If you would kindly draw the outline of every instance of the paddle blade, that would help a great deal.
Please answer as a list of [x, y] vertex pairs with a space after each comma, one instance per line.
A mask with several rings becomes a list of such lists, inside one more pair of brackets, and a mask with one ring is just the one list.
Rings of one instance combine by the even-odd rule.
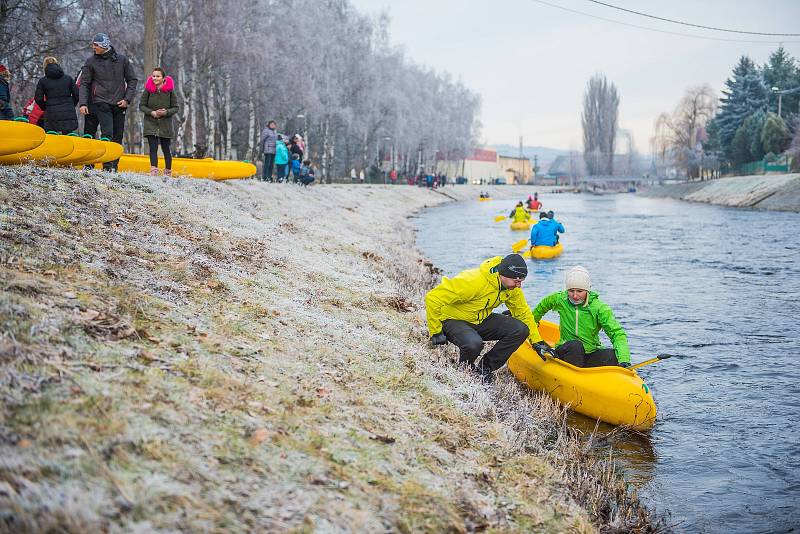
[[499, 222], [505, 220], [507, 217], [504, 215], [499, 215], [494, 218], [495, 223], [496, 222]]
[[528, 239], [524, 239], [512, 244], [512, 248], [513, 252], [517, 253], [525, 247], [528, 242]]

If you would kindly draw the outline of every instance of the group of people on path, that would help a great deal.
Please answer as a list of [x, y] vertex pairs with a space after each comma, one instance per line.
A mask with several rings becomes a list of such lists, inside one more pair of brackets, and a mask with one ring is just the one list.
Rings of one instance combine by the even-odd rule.
[[[459, 360], [486, 382], [493, 381], [495, 371], [504, 366], [511, 355], [527, 340], [542, 360], [557, 358], [577, 367], [630, 366], [630, 352], [625, 331], [616, 319], [610, 307], [601, 300], [597, 292], [593, 291], [590, 273], [583, 266], [574, 266], [566, 272], [563, 290], [546, 295], [531, 311], [521, 287], [529, 273], [526, 261], [522, 255], [514, 253], [503, 257], [497, 256], [485, 260], [477, 267], [463, 271], [452, 278], [444, 277], [438, 285], [427, 293], [425, 298], [427, 321], [431, 345], [453, 343], [459, 350]], [[564, 233], [564, 226], [555, 219], [553, 210], [540, 213], [539, 222], [533, 226], [531, 233], [531, 247], [543, 245], [552, 246], [558, 242], [558, 233]], [[538, 329], [539, 322], [551, 310], [560, 317], [560, 339], [554, 348], [543, 341]], [[511, 214], [515, 221], [530, 216], [523, 202], [518, 202]], [[614, 348], [604, 348], [599, 337], [600, 330], [604, 330]], [[493, 347], [478, 361], [486, 341], [496, 341]], [[537, 196], [527, 200], [528, 207], [542, 208]], [[503, 304], [508, 310], [502, 314], [493, 311]]]
[[[315, 172], [313, 164], [310, 160], [304, 160], [305, 148], [305, 143], [301, 135], [297, 134], [290, 137], [277, 132], [277, 121], [269, 120], [261, 135], [260, 145], [263, 158], [262, 176], [260, 181], [269, 182], [277, 181], [278, 183], [291, 181], [307, 186], [315, 180]], [[273, 180], [273, 168], [276, 174], [275, 180]]]
[[[43, 59], [43, 77], [38, 80], [34, 96], [24, 107], [23, 112], [30, 122], [41, 126], [48, 132], [70, 134], [78, 131], [79, 125], [76, 107], [84, 119], [83, 134], [96, 137], [99, 131], [101, 138], [122, 144], [124, 134], [126, 113], [134, 101], [139, 79], [129, 59], [116, 50], [107, 34], [98, 32], [90, 43], [93, 53], [87, 58], [76, 79], [66, 74], [56, 58], [51, 56]], [[143, 134], [148, 141], [151, 170], [151, 174], [159, 174], [157, 151], [161, 147], [165, 162], [165, 176], [171, 173], [171, 142], [176, 136], [172, 117], [180, 110], [174, 82], [162, 67], [156, 67], [146, 80], [138, 109], [144, 114]], [[13, 120], [14, 115], [10, 105], [10, 71], [0, 64], [0, 119]], [[103, 164], [104, 170], [117, 171], [118, 160]]]

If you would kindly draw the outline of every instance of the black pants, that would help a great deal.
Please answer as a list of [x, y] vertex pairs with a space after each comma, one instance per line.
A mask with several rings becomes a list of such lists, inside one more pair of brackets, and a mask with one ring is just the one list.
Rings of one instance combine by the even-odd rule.
[[603, 349], [587, 354], [581, 341], [577, 340], [570, 340], [555, 349], [558, 358], [578, 367], [584, 367], [617, 366], [618, 363], [614, 348]]
[[481, 362], [481, 367], [494, 371], [502, 367], [511, 355], [525, 340], [529, 334], [529, 328], [521, 321], [510, 316], [493, 313], [477, 326], [465, 321], [451, 319], [443, 321], [443, 330], [448, 340], [460, 349], [460, 361], [473, 364], [482, 351], [484, 341], [498, 340], [493, 348], [485, 354]]
[[171, 169], [172, 157], [170, 149], [171, 139], [167, 138], [150, 135], [146, 136], [149, 146], [149, 155], [151, 167], [158, 167], [158, 146], [161, 146], [165, 162], [165, 169], [169, 170]]
[[272, 176], [275, 157], [275, 153], [269, 154], [265, 153], [263, 156], [262, 180], [272, 182]]
[[[126, 108], [121, 108], [115, 105], [111, 105], [106, 103], [99, 103], [94, 105], [94, 112], [97, 118], [100, 128], [102, 136], [108, 138], [112, 141], [121, 144], [123, 139], [125, 122], [125, 116]], [[118, 159], [103, 164], [103, 168], [107, 170], [111, 169], [116, 170], [118, 165]]]

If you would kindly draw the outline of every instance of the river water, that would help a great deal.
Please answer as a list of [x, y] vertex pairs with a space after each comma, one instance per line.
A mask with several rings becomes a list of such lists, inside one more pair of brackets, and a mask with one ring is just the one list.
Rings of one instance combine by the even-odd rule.
[[[670, 514], [671, 523], [678, 532], [797, 532], [800, 526], [800, 372], [800, 214], [736, 209], [629, 195], [546, 194], [540, 199], [567, 228], [561, 239], [566, 252], [554, 261], [529, 263], [529, 275], [523, 287], [531, 308], [545, 295], [563, 288], [564, 271], [579, 263], [592, 273], [593, 285], [627, 331], [634, 364], [664, 352], [678, 356], [638, 370], [654, 394], [659, 412], [655, 428], [646, 436], [613, 433], [607, 438], [628, 478], [648, 505]], [[526, 232], [510, 232], [507, 222], [493, 223], [494, 215], [508, 214], [516, 202], [496, 200], [489, 202], [459, 202], [425, 210], [415, 219], [420, 250], [450, 277], [490, 256], [509, 254], [511, 243], [527, 236]], [[595, 424], [576, 414], [569, 421], [582, 430], [591, 431]], [[520, 201], [533, 192], [520, 188]], [[557, 322], [557, 314], [546, 317]]]

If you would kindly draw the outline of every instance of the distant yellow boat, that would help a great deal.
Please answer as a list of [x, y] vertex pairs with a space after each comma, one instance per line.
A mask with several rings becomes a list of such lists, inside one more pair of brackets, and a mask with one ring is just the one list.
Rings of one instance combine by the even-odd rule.
[[[242, 179], [256, 175], [257, 170], [256, 166], [248, 162], [215, 160], [211, 158], [202, 159], [180, 158], [172, 158], [172, 173], [176, 175], [189, 176], [196, 178], [205, 178], [215, 180]], [[118, 168], [119, 172], [133, 172], [146, 173], [150, 171], [150, 165], [149, 156], [143, 155], [123, 154], [120, 158]], [[159, 169], [164, 169], [164, 159], [159, 157], [158, 164]]]
[[23, 121], [14, 121], [4, 120], [0, 122], [0, 156], [2, 156], [31, 150], [37, 147], [43, 143], [45, 139], [45, 131], [41, 128]]
[[[648, 429], [653, 426], [657, 413], [656, 405], [648, 386], [634, 370], [615, 366], [584, 368], [576, 367], [562, 360], [549, 358], [544, 362], [527, 341], [508, 359], [509, 370], [532, 389], [543, 391], [572, 410], [596, 420], [600, 420], [613, 425], [626, 425], [639, 429]], [[559, 326], [543, 319], [539, 325], [539, 332], [548, 345], [555, 346], [560, 336]]]
[[543, 260], [548, 259], [553, 259], [559, 256], [563, 253], [563, 245], [559, 243], [554, 246], [537, 246], [523, 254], [523, 257]]
[[510, 229], [513, 231], [520, 231], [529, 230], [533, 226], [533, 222], [529, 220], [527, 221], [517, 221], [510, 223]]

